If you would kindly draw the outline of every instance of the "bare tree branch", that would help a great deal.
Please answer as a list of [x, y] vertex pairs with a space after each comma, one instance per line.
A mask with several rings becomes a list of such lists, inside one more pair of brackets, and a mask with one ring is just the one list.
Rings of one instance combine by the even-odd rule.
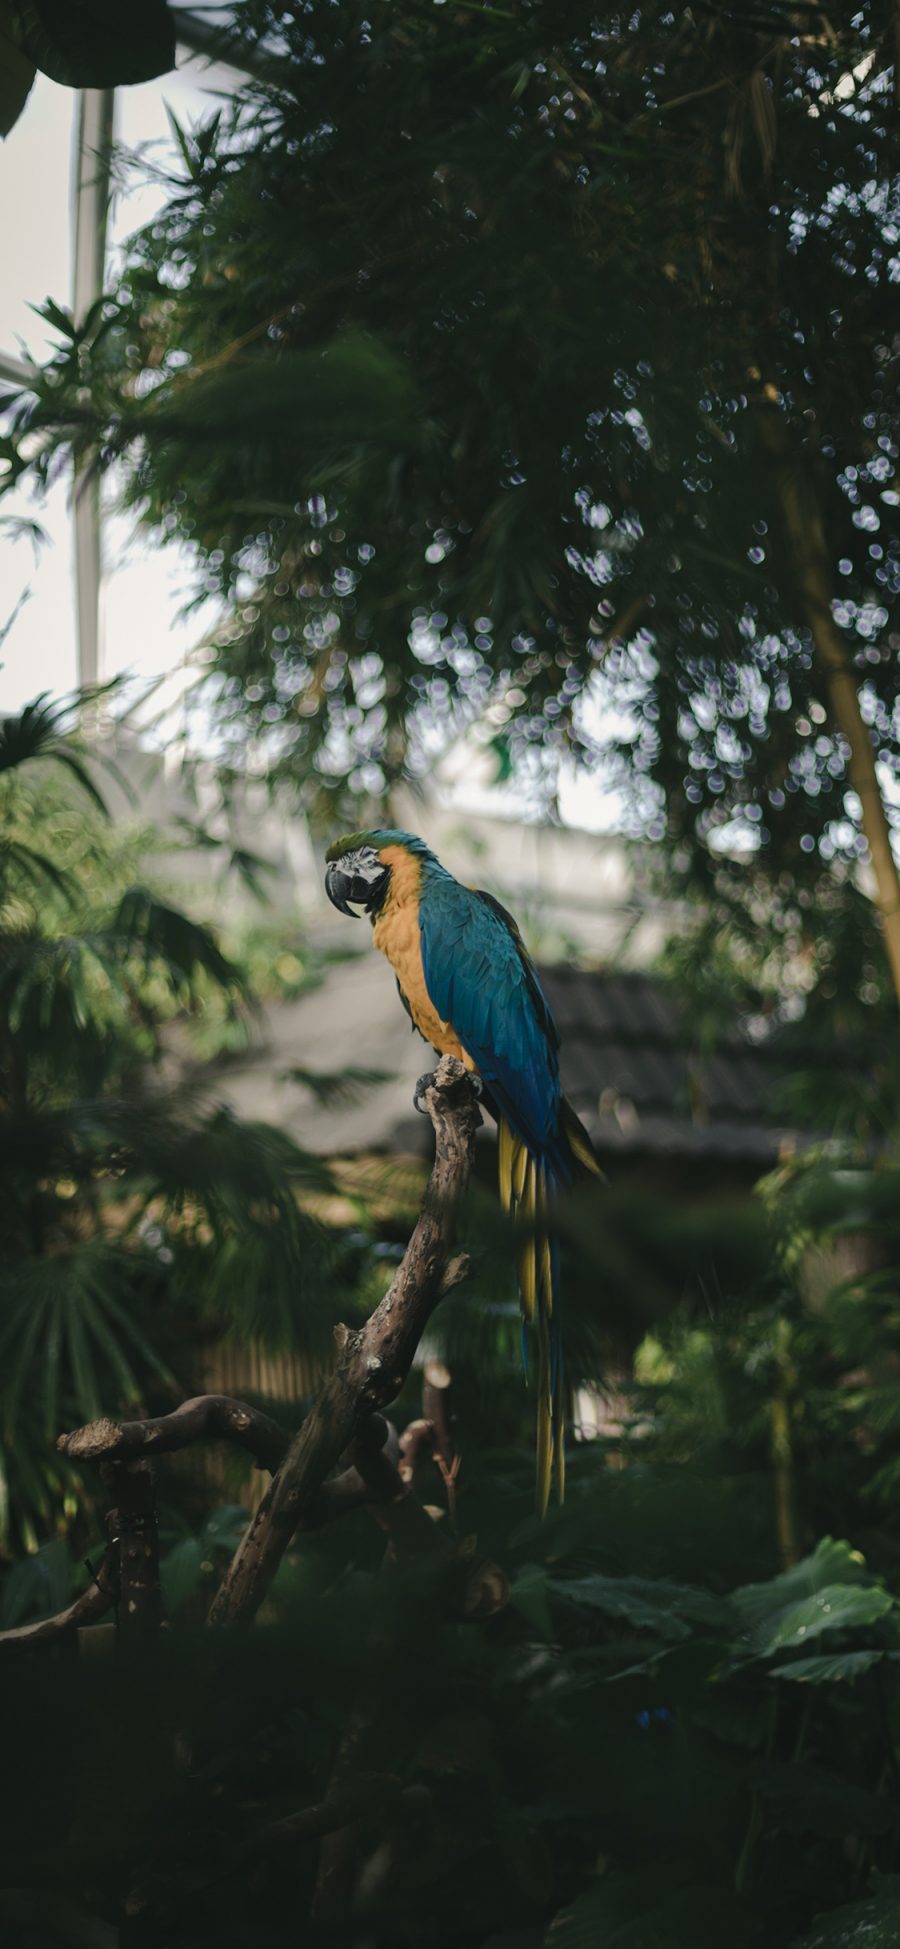
[[10, 1629], [0, 1634], [0, 1656], [58, 1642], [105, 1614], [116, 1603], [118, 1594], [117, 1575], [118, 1551], [112, 1544], [107, 1550], [97, 1575], [87, 1589], [64, 1610], [47, 1619]]
[[398, 1472], [402, 1481], [408, 1484], [412, 1482], [420, 1460], [434, 1458], [437, 1435], [433, 1423], [426, 1418], [418, 1418], [407, 1425], [400, 1440], [400, 1459], [398, 1465]]
[[258, 1466], [274, 1473], [282, 1461], [290, 1443], [290, 1435], [270, 1417], [246, 1403], [227, 1396], [210, 1394], [191, 1398], [167, 1415], [120, 1424], [105, 1417], [57, 1438], [56, 1448], [73, 1460], [105, 1462], [175, 1452], [201, 1441], [222, 1439], [247, 1451]]
[[424, 1100], [435, 1130], [436, 1155], [421, 1214], [389, 1291], [360, 1333], [338, 1328], [339, 1358], [252, 1521], [212, 1606], [209, 1621], [217, 1626], [250, 1622], [268, 1587], [290, 1540], [334, 1464], [370, 1414], [391, 1402], [402, 1385], [427, 1322], [439, 1299], [448, 1269], [455, 1206], [468, 1180], [480, 1114], [467, 1074], [461, 1063], [444, 1056]]

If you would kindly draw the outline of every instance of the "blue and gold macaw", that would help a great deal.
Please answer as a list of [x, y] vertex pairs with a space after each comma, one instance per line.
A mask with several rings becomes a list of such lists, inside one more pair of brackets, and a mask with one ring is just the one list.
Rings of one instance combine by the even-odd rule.
[[564, 1484], [564, 1395], [559, 1327], [557, 1254], [548, 1223], [553, 1197], [587, 1171], [601, 1176], [586, 1131], [560, 1091], [557, 1028], [515, 921], [492, 895], [459, 884], [422, 840], [402, 830], [386, 829], [345, 835], [328, 848], [325, 885], [329, 899], [343, 913], [370, 916], [374, 942], [392, 965], [401, 999], [417, 1030], [438, 1053], [455, 1056], [480, 1079], [482, 1098], [498, 1125], [500, 1192], [504, 1207], [528, 1228], [518, 1254], [518, 1283], [523, 1316], [537, 1339], [537, 1502], [544, 1514], [554, 1473], [561, 1498]]

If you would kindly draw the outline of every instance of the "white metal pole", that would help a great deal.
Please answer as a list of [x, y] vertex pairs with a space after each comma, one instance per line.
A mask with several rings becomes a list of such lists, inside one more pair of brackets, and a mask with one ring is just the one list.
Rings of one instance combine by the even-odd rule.
[[[115, 102], [115, 90], [82, 90], [79, 101], [74, 180], [73, 314], [79, 326], [103, 290]], [[79, 686], [92, 686], [100, 681], [102, 669], [100, 610], [102, 555], [100, 484], [96, 470], [76, 472], [73, 484], [73, 508], [78, 674]]]

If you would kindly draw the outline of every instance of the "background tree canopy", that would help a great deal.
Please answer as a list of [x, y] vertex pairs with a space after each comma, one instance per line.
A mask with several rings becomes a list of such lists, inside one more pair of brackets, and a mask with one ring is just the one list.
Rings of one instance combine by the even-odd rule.
[[[197, 600], [219, 600], [200, 696], [226, 778], [260, 752], [320, 826], [351, 823], [477, 719], [508, 766], [551, 802], [560, 759], [611, 769], [668, 876], [701, 895], [702, 931], [670, 950], [670, 972], [697, 1000], [694, 1023], [782, 1007], [784, 974], [806, 991], [805, 1037], [827, 1047], [809, 1126], [853, 1136], [864, 1155], [791, 1158], [740, 1208], [678, 1204], [623, 1182], [560, 1215], [569, 1384], [604, 1380], [595, 1440], [573, 1443], [566, 1506], [536, 1523], [509, 1233], [474, 1190], [461, 1221], [472, 1276], [437, 1312], [426, 1353], [450, 1388], [448, 1409], [409, 1379], [390, 1410], [414, 1481], [294, 1538], [250, 1633], [200, 1629], [233, 1571], [248, 1511], [217, 1499], [246, 1488], [246, 1454], [206, 1475], [156, 1451], [165, 1631], [136, 1647], [129, 1618], [35, 1642], [29, 1624], [99, 1596], [106, 1483], [58, 1433], [99, 1414], [144, 1422], [199, 1386], [203, 1340], [222, 1331], [326, 1359], [334, 1322], [360, 1324], [384, 1296], [411, 1217], [385, 1194], [370, 1205], [279, 1134], [167, 1090], [160, 1059], [172, 1024], [232, 1047], [251, 997], [245, 953], [174, 904], [147, 869], [147, 836], [106, 821], [100, 773], [46, 698], [0, 726], [0, 1433], [0, 1652], [5, 1678], [0, 1918], [26, 1947], [282, 1949], [288, 1939], [426, 1949], [845, 1949], [897, 1941], [900, 1743], [900, 1262], [895, 985], [900, 985], [900, 889], [890, 841], [898, 806], [896, 284], [898, 277], [896, 6], [872, 0], [836, 17], [818, 5], [583, 7], [566, 0], [244, 3], [230, 20], [253, 78], [186, 132], [160, 216], [131, 242], [111, 289], [79, 326], [50, 298], [60, 350], [15, 407], [2, 449], [8, 483], [104, 468], [159, 539], [190, 544]], [[295, 1075], [325, 1093], [364, 1085], [371, 1069], [321, 1076], [298, 1048]], [[282, 1458], [305, 1403], [272, 1403], [267, 1435]], [[320, 1488], [369, 1485], [356, 1443]], [[856, 1035], [857, 1067], [830, 1061], [841, 1029]], [[105, 1549], [126, 1552], [118, 1500]], [[45, 24], [59, 8], [0, 6]]]
[[14, 437], [8, 457], [46, 472], [64, 442], [103, 465], [124, 455], [125, 494], [159, 532], [193, 544], [199, 593], [221, 597], [223, 621], [212, 642], [211, 695], [231, 749], [255, 735], [333, 824], [337, 797], [381, 794], [407, 769], [420, 773], [446, 729], [488, 709], [499, 740], [550, 784], [562, 750], [596, 762], [602, 700], [614, 694], [627, 719], [616, 745], [637, 828], [684, 842], [700, 875], [724, 871], [716, 840], [741, 835], [771, 888], [786, 871], [792, 888], [870, 852], [896, 980], [900, 975], [898, 891], [888, 836], [897, 760], [896, 332], [898, 210], [893, 8], [874, 0], [835, 21], [819, 7], [584, 9], [573, 4], [264, 6], [234, 9], [250, 61], [261, 44], [279, 80], [249, 82], [200, 129], [178, 133], [183, 160], [161, 217], [134, 240], [120, 283], [77, 335], [57, 310], [62, 345], [19, 429], [44, 429], [42, 454], [26, 463]]

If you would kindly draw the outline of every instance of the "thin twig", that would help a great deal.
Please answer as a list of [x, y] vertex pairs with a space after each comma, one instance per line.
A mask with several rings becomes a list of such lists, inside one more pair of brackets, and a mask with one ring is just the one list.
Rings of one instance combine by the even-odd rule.
[[106, 1613], [117, 1601], [117, 1550], [111, 1546], [107, 1550], [99, 1570], [86, 1590], [65, 1609], [49, 1618], [0, 1632], [0, 1655], [28, 1650], [36, 1646], [57, 1643]]

